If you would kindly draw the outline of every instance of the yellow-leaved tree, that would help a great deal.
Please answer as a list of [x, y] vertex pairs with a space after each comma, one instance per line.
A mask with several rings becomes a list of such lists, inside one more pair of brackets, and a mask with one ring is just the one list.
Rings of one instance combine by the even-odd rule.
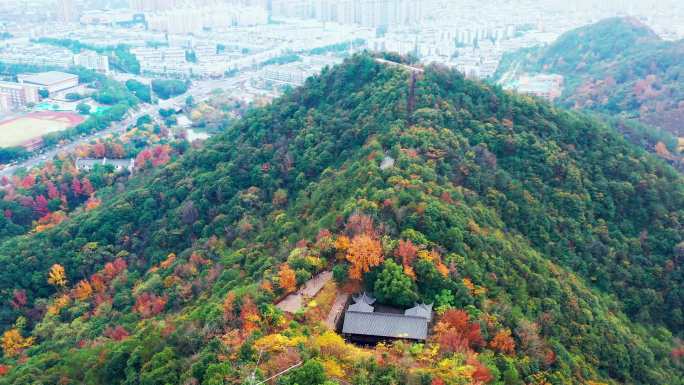
[[17, 328], [13, 328], [6, 331], [5, 332], [2, 337], [2, 348], [4, 353], [6, 357], [13, 357], [18, 355], [25, 349], [33, 345], [34, 341], [34, 337], [24, 338], [21, 333]]
[[66, 285], [67, 281], [64, 267], [59, 264], [54, 264], [51, 268], [48, 274], [48, 283], [57, 287], [62, 288]]

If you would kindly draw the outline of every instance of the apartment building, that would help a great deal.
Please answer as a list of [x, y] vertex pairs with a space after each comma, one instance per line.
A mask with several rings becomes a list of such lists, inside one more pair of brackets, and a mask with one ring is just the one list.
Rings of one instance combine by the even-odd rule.
[[25, 106], [29, 103], [37, 103], [39, 100], [38, 87], [31, 85], [2, 81], [4, 82], [0, 82], [0, 95], [4, 95], [0, 97], [0, 107], [6, 111], [16, 109]]

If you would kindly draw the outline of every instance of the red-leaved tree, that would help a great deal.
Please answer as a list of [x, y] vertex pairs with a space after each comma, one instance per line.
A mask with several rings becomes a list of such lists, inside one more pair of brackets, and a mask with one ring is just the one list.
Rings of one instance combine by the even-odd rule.
[[445, 312], [438, 323], [435, 328], [436, 337], [441, 349], [447, 352], [468, 352], [482, 347], [486, 344], [481, 334], [480, 325], [475, 322], [471, 322], [468, 314], [462, 310], [450, 309]]
[[137, 297], [134, 307], [134, 310], [140, 314], [144, 318], [148, 318], [156, 315], [162, 312], [166, 306], [167, 300], [166, 296], [162, 297], [155, 294], [149, 293], [144, 293]]

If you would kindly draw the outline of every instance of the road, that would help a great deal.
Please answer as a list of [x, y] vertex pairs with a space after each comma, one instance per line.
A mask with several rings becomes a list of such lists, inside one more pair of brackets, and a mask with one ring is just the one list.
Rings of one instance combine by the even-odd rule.
[[[141, 104], [137, 109], [129, 111], [125, 119], [119, 122], [114, 122], [111, 127], [86, 136], [80, 137], [69, 143], [64, 145], [49, 149], [17, 164], [0, 170], [0, 177], [13, 175], [17, 170], [25, 168], [32, 168], [49, 159], [51, 159], [63, 152], [71, 152], [75, 150], [78, 145], [119, 132], [124, 133], [126, 129], [135, 123], [140, 116], [149, 115], [156, 119], [160, 119], [158, 115], [159, 105], [153, 104]], [[187, 97], [191, 96], [197, 101], [201, 101], [210, 97], [213, 91], [218, 88], [230, 89], [244, 84], [250, 79], [246, 73], [233, 78], [217, 80], [201, 81], [196, 82], [186, 93], [164, 101], [163, 104], [168, 105], [184, 105]]]
[[32, 168], [49, 159], [53, 158], [58, 154], [62, 152], [71, 152], [75, 150], [78, 145], [89, 142], [95, 139], [104, 137], [108, 135], [113, 134], [119, 131], [122, 133], [130, 126], [136, 122], [138, 118], [144, 115], [158, 113], [158, 107], [154, 105], [143, 105], [136, 110], [129, 111], [124, 120], [118, 122], [114, 122], [110, 128], [98, 131], [90, 135], [83, 136], [78, 138], [72, 142], [46, 150], [45, 152], [36, 154], [32, 157], [13, 166], [10, 166], [0, 171], [0, 176], [11, 176], [18, 170], [24, 168]]

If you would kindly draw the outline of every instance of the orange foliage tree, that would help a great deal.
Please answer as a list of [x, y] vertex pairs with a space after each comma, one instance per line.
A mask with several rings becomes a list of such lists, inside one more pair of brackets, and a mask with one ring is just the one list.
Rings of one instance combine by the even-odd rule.
[[244, 296], [241, 307], [240, 318], [242, 322], [243, 330], [246, 334], [248, 334], [257, 329], [260, 318], [257, 308], [250, 296]]
[[292, 270], [288, 264], [283, 264], [280, 268], [278, 275], [279, 281], [279, 285], [287, 294], [296, 290], [296, 275], [294, 270]]
[[403, 241], [405, 240], [399, 240], [398, 245], [395, 251], [395, 255], [400, 258], [404, 266], [411, 265], [417, 256], [418, 248], [413, 244], [411, 240]]
[[489, 343], [490, 348], [501, 353], [508, 354], [513, 354], [515, 350], [515, 343], [511, 335], [511, 331], [508, 329], [498, 331], [494, 337]]
[[233, 292], [229, 292], [224, 300], [223, 305], [224, 320], [231, 321], [235, 320], [235, 308], [234, 310], [236, 296]]
[[85, 207], [86, 211], [89, 211], [94, 209], [100, 206], [101, 202], [101, 200], [97, 198], [93, 195], [91, 195], [89, 199], [87, 201]]
[[66, 214], [62, 211], [56, 211], [51, 213], [48, 213], [40, 218], [37, 222], [37, 224], [34, 230], [37, 232], [41, 232], [53, 227], [62, 222], [67, 218]]
[[382, 247], [379, 241], [366, 234], [361, 234], [356, 236], [352, 239], [346, 254], [346, 259], [351, 263], [351, 267], [349, 271], [350, 278], [358, 280], [362, 278], [362, 274], [368, 272], [373, 267], [377, 266], [382, 263], [383, 259], [382, 254]]
[[79, 299], [77, 300], [83, 301], [87, 300], [93, 293], [93, 288], [87, 280], [80, 280], [76, 286], [73, 291], [74, 298]]
[[415, 280], [416, 278], [415, 272], [412, 265], [417, 255], [418, 249], [410, 240], [405, 241], [400, 239], [398, 245], [394, 253], [401, 261], [405, 274]]
[[58, 315], [62, 309], [69, 305], [71, 298], [66, 294], [62, 294], [54, 299], [54, 301], [47, 308], [47, 313], [53, 315]]
[[334, 243], [334, 247], [337, 251], [337, 258], [339, 259], [343, 259], [349, 247], [351, 242], [349, 238], [345, 235], [341, 235], [336, 238], [336, 239]]

